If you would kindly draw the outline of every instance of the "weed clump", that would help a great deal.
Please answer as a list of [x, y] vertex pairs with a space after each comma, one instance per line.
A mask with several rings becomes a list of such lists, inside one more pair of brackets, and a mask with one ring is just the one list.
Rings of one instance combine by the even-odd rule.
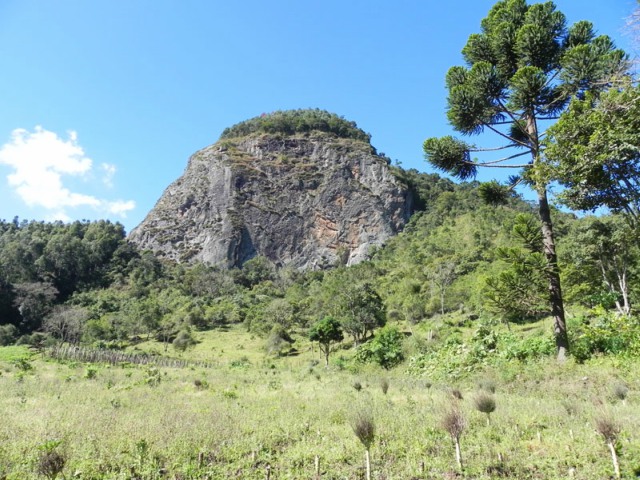
[[614, 399], [620, 400], [621, 401], [625, 401], [628, 395], [629, 391], [629, 389], [626, 384], [625, 384], [621, 382], [618, 382], [613, 385], [612, 392]]
[[386, 395], [388, 391], [389, 387], [389, 380], [386, 378], [382, 378], [380, 381], [380, 386], [383, 393], [384, 394]]
[[193, 382], [196, 389], [200, 390], [204, 390], [208, 388], [209, 386], [208, 382], [206, 380], [196, 379]]

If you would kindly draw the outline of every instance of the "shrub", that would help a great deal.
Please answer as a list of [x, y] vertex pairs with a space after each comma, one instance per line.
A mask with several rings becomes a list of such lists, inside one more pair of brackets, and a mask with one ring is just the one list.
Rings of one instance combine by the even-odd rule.
[[33, 366], [29, 359], [25, 358], [19, 358], [11, 362], [18, 370], [22, 372], [26, 372], [32, 370]]
[[37, 472], [48, 479], [53, 480], [61, 473], [64, 468], [66, 462], [66, 458], [58, 449], [60, 442], [53, 440], [47, 442], [40, 446], [40, 451], [37, 462]]
[[0, 325], [0, 346], [7, 346], [13, 344], [17, 337], [18, 330], [15, 326], [11, 324], [5, 325]]
[[635, 317], [619, 316], [611, 313], [599, 312], [595, 318], [578, 318], [569, 326], [570, 342], [572, 347], [571, 352], [576, 361], [581, 363], [589, 359], [595, 354], [622, 355], [637, 356], [640, 352], [640, 323]]
[[144, 382], [145, 383], [150, 386], [154, 387], [159, 385], [161, 381], [161, 374], [158, 368], [153, 366], [149, 366], [145, 371], [145, 375]]
[[525, 361], [546, 356], [553, 355], [556, 349], [553, 337], [549, 335], [541, 336], [533, 336], [523, 339], [519, 338], [512, 334], [506, 334], [501, 336], [501, 341], [499, 346], [500, 354], [507, 359], [516, 359], [520, 361]]
[[16, 345], [28, 345], [35, 348], [40, 349], [45, 347], [54, 345], [57, 342], [50, 335], [43, 333], [39, 332], [35, 332], [30, 335], [23, 335], [16, 341]]
[[286, 330], [282, 325], [274, 325], [272, 328], [266, 343], [267, 352], [272, 355], [285, 356], [291, 352], [294, 341]]
[[183, 352], [187, 350], [188, 348], [193, 346], [197, 344], [197, 342], [190, 332], [188, 330], [184, 330], [179, 332], [175, 339], [174, 339], [172, 343], [174, 347], [177, 351]]
[[247, 369], [252, 366], [251, 362], [247, 356], [242, 356], [240, 359], [236, 359], [231, 361], [228, 365], [232, 368], [243, 369]]
[[374, 362], [386, 369], [388, 369], [399, 364], [404, 358], [402, 346], [404, 336], [397, 328], [388, 326], [379, 330], [374, 339], [366, 344], [360, 346], [356, 354], [356, 358], [362, 362]]

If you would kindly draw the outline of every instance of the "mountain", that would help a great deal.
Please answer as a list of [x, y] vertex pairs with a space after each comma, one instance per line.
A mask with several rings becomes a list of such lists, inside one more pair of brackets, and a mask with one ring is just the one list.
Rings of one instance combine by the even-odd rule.
[[322, 110], [294, 110], [264, 115], [226, 129], [218, 142], [193, 154], [183, 175], [169, 186], [141, 224], [131, 232], [129, 239], [143, 249], [148, 249], [161, 256], [183, 262], [199, 261], [227, 267], [238, 267], [255, 256], [265, 256], [277, 266], [290, 266], [303, 269], [328, 267], [337, 264], [354, 264], [366, 258], [372, 246], [381, 246], [386, 239], [400, 231], [410, 216], [413, 198], [405, 185], [392, 174], [386, 158], [377, 155], [366, 134], [353, 123]]

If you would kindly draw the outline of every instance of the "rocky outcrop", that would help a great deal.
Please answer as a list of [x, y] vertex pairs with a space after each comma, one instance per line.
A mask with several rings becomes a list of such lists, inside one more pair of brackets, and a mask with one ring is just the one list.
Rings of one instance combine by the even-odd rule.
[[200, 261], [228, 267], [240, 266], [255, 255], [263, 255], [279, 266], [292, 266], [298, 268], [322, 268], [340, 263], [353, 264], [365, 259], [372, 246], [378, 246], [401, 229], [410, 215], [411, 199], [407, 190], [391, 173], [386, 163], [367, 142], [320, 132], [289, 135], [256, 133], [240, 138], [226, 138], [194, 154], [182, 176], [168, 187], [144, 221], [132, 231], [129, 238], [141, 247], [178, 261]]

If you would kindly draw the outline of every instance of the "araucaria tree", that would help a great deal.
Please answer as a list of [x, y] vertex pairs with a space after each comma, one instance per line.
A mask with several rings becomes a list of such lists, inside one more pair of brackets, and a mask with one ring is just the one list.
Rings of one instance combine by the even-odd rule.
[[[623, 51], [617, 50], [608, 35], [596, 36], [590, 22], [580, 21], [567, 29], [565, 16], [550, 2], [528, 5], [526, 0], [503, 0], [495, 4], [481, 24], [481, 32], [470, 36], [462, 52], [467, 65], [452, 67], [445, 76], [448, 90], [448, 120], [457, 131], [464, 135], [475, 135], [491, 132], [500, 141], [499, 145], [483, 149], [451, 136], [427, 139], [424, 143], [425, 156], [432, 165], [463, 180], [475, 177], [479, 167], [511, 168], [518, 170], [518, 175], [511, 176], [506, 186], [494, 181], [482, 185], [480, 192], [484, 199], [496, 203], [504, 202], [514, 187], [522, 182], [536, 192], [545, 261], [545, 273], [548, 283], [550, 310], [553, 317], [558, 359], [564, 359], [569, 349], [558, 265], [548, 195], [548, 184], [553, 178], [545, 164], [545, 125], [558, 118], [571, 98], [606, 89], [614, 78], [626, 69], [627, 59]], [[500, 158], [486, 159], [488, 154], [480, 154], [482, 159], [471, 158], [474, 152], [501, 152]]]

